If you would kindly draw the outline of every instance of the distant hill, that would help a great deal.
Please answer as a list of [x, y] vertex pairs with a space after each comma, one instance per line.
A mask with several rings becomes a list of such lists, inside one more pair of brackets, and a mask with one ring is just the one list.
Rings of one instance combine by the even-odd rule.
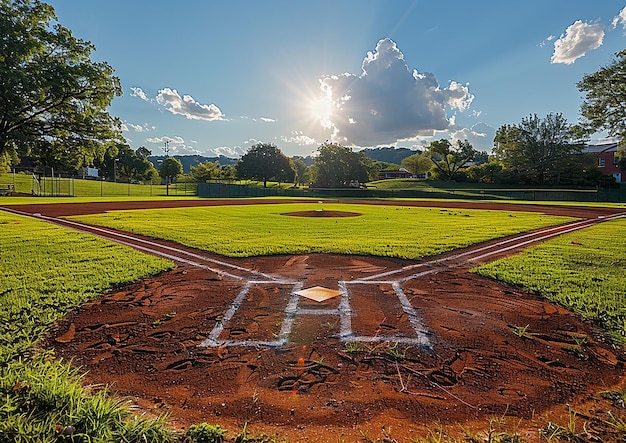
[[[179, 160], [183, 167], [183, 172], [187, 175], [190, 171], [190, 167], [209, 161], [210, 162], [214, 162], [218, 161], [220, 166], [233, 165], [239, 160], [220, 155], [219, 157], [207, 157], [199, 155], [174, 155], [173, 157]], [[166, 158], [165, 156], [149, 156], [148, 160], [152, 162], [155, 168], [159, 169], [159, 160], [162, 160]]]
[[[406, 148], [383, 147], [381, 148], [367, 148], [363, 150], [365, 156], [373, 160], [389, 163], [400, 164], [403, 159], [420, 151], [413, 150]], [[218, 157], [207, 157], [199, 155], [174, 155], [173, 157], [179, 160], [183, 166], [183, 172], [187, 175], [190, 171], [190, 167], [209, 161], [214, 162], [218, 161], [220, 166], [233, 165], [239, 160], [221, 155]], [[159, 156], [149, 156], [148, 158], [158, 170], [159, 167], [159, 161], [167, 158], [163, 155]], [[314, 158], [310, 156], [305, 157], [297, 156], [293, 158], [300, 158], [309, 166], [313, 164]]]
[[396, 164], [400, 165], [403, 159], [411, 155], [422, 152], [417, 150], [412, 150], [407, 148], [397, 147], [384, 147], [380, 148], [367, 148], [362, 151], [367, 158], [383, 162]]

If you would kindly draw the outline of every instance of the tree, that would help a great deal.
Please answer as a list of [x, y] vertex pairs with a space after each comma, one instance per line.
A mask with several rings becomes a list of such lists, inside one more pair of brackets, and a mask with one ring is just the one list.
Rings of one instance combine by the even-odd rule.
[[159, 174], [166, 182], [166, 195], [170, 196], [169, 195], [169, 186], [170, 182], [183, 172], [183, 167], [181, 162], [177, 159], [173, 157], [166, 157], [162, 162], [159, 170]]
[[477, 152], [467, 140], [461, 141], [457, 139], [457, 147], [453, 146], [449, 140], [445, 139], [431, 142], [425, 155], [430, 158], [436, 169], [442, 175], [445, 180], [453, 180], [458, 171], [462, 168], [476, 156]]
[[91, 43], [75, 38], [68, 29], [57, 23], [54, 8], [37, 0], [2, 0], [0, 4], [0, 110], [0, 155], [7, 153], [34, 156], [41, 166], [74, 170], [93, 163], [95, 159], [103, 160], [108, 142], [121, 139], [120, 122], [108, 114], [107, 109], [114, 97], [122, 94], [119, 79], [113, 75], [113, 70], [106, 62], [92, 62], [90, 57], [95, 48]]
[[277, 181], [293, 181], [294, 173], [289, 158], [284, 155], [277, 146], [271, 143], [260, 143], [251, 147], [249, 151], [245, 153], [236, 164], [237, 176], [242, 179], [249, 179], [263, 181], [265, 187], [267, 187], [267, 181], [273, 179]]
[[138, 156], [143, 158], [148, 159], [148, 157], [152, 155], [152, 152], [148, 149], [144, 147], [140, 147], [135, 151]]
[[622, 145], [626, 140], [626, 49], [615, 54], [616, 58], [611, 63], [592, 74], [585, 75], [577, 85], [579, 90], [586, 94], [581, 107], [581, 114], [583, 118], [582, 127], [589, 133], [598, 132], [606, 130], [609, 136], [617, 136]]
[[360, 174], [361, 168], [364, 168], [366, 172], [366, 178], [363, 180], [358, 180], [359, 183], [363, 182], [367, 182], [376, 179], [382, 169], [382, 164], [378, 161], [367, 157], [363, 151], [359, 151], [358, 154], [358, 165], [355, 173]]
[[236, 179], [237, 175], [237, 172], [235, 166], [231, 165], [225, 165], [221, 167], [221, 175], [222, 179], [231, 181]]
[[478, 165], [470, 166], [468, 169], [468, 177], [472, 180], [477, 182], [488, 183], [496, 183], [499, 175], [503, 168], [502, 167], [501, 163], [495, 160], [494, 160]]
[[294, 185], [304, 185], [310, 183], [310, 176], [309, 169], [305, 162], [301, 158], [297, 157], [292, 159], [292, 166], [295, 172]]
[[432, 162], [429, 157], [421, 153], [417, 153], [407, 157], [402, 160], [401, 165], [403, 167], [416, 176], [419, 176], [428, 172], [432, 166]]
[[189, 176], [193, 182], [203, 183], [212, 180], [217, 179], [222, 177], [218, 162], [214, 162], [206, 161], [206, 162], [191, 166]]
[[[497, 160], [501, 161], [504, 169], [515, 174], [519, 177], [518, 181], [533, 184], [545, 184], [550, 181], [560, 183], [559, 173], [563, 165], [573, 160], [572, 156], [580, 154], [584, 144], [577, 136], [577, 128], [568, 124], [566, 119], [560, 114], [549, 114], [542, 120], [535, 114], [522, 119], [520, 125], [504, 125], [499, 128], [494, 139], [494, 153]], [[553, 178], [548, 181], [549, 177]]]
[[147, 157], [152, 153], [145, 148], [139, 147], [136, 152], [126, 144], [118, 144], [117, 161], [116, 174], [124, 178], [129, 182], [150, 180], [156, 171]]
[[317, 186], [326, 187], [340, 187], [348, 185], [351, 181], [360, 183], [368, 181], [368, 170], [364, 160], [366, 158], [363, 153], [354, 153], [351, 148], [344, 147], [338, 144], [326, 142], [317, 149], [319, 154], [315, 159], [312, 168], [312, 179]]

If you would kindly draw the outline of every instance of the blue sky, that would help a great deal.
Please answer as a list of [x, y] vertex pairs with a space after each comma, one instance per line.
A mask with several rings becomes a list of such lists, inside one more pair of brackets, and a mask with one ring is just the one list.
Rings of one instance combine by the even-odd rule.
[[582, 96], [575, 83], [611, 62], [615, 53], [626, 47], [626, 2], [575, 0], [480, 1], [364, 0], [308, 1], [300, 0], [179, 0], [48, 0], [55, 9], [60, 23], [72, 30], [76, 37], [90, 41], [97, 47], [92, 59], [108, 61], [121, 81], [124, 94], [114, 100], [109, 111], [123, 122], [124, 135], [133, 149], [143, 146], [161, 156], [167, 140], [170, 154], [238, 157], [258, 142], [274, 143], [288, 156], [312, 154], [327, 139], [355, 148], [393, 146], [416, 149], [435, 139], [468, 139], [476, 149], [491, 151], [494, 133], [502, 124], [516, 124], [531, 114], [562, 113], [570, 123], [577, 123]]

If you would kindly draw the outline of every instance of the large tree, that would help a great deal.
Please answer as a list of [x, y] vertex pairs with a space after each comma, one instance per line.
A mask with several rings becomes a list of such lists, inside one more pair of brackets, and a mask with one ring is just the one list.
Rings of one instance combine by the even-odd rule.
[[466, 166], [468, 162], [472, 161], [477, 154], [477, 152], [467, 140], [462, 141], [458, 139], [455, 147], [448, 139], [442, 139], [440, 140], [431, 142], [427, 150], [425, 155], [430, 158], [436, 169], [445, 180], [453, 180], [460, 169]]
[[326, 142], [318, 148], [319, 155], [315, 158], [314, 163], [311, 169], [312, 179], [317, 186], [326, 187], [339, 187], [346, 186], [351, 182], [367, 182], [369, 178], [368, 169], [371, 166], [362, 152], [353, 152], [350, 148], [334, 143]]
[[119, 79], [113, 75], [113, 70], [106, 62], [93, 62], [90, 57], [95, 48], [91, 43], [75, 38], [70, 30], [57, 23], [54, 8], [37, 0], [0, 0], [0, 155], [9, 154], [30, 155], [36, 158], [41, 165], [71, 170], [90, 164], [96, 159], [103, 159], [107, 142], [120, 139], [119, 121], [108, 114], [107, 108], [115, 96], [122, 95]]
[[295, 172], [294, 183], [296, 185], [304, 185], [310, 183], [310, 175], [309, 168], [302, 158], [298, 157], [294, 157], [292, 160], [292, 166]]
[[542, 119], [534, 114], [524, 118], [519, 125], [504, 125], [499, 128], [494, 139], [494, 153], [497, 160], [501, 161], [504, 169], [518, 176], [520, 182], [535, 184], [560, 183], [560, 172], [564, 165], [572, 160], [574, 155], [579, 155], [584, 145], [583, 141], [579, 139], [577, 128], [569, 124], [562, 114], [550, 114]]
[[271, 143], [260, 143], [251, 147], [241, 158], [236, 164], [237, 176], [242, 179], [249, 179], [263, 181], [265, 188], [268, 180], [285, 181], [293, 181], [295, 173], [293, 169], [289, 158], [285, 156], [277, 146]]
[[422, 153], [420, 152], [404, 158], [400, 165], [416, 176], [421, 176], [419, 175], [426, 174], [430, 170], [432, 166], [432, 162], [430, 158]]
[[577, 85], [579, 90], [585, 94], [584, 100], [581, 106], [582, 126], [590, 133], [598, 132], [606, 130], [609, 136], [617, 136], [622, 143], [626, 142], [626, 49], [616, 53], [616, 57], [611, 63], [592, 74], [585, 75]]
[[117, 158], [113, 161], [117, 160], [117, 166], [115, 169], [116, 174], [129, 182], [142, 181], [150, 180], [158, 174], [152, 163], [148, 160], [148, 156], [152, 154], [144, 147], [138, 148], [136, 152], [126, 144], [119, 144]]
[[200, 183], [204, 183], [210, 180], [214, 180], [222, 177], [221, 171], [219, 167], [219, 163], [217, 162], [206, 161], [197, 165], [191, 165], [190, 170], [189, 177], [194, 181]]

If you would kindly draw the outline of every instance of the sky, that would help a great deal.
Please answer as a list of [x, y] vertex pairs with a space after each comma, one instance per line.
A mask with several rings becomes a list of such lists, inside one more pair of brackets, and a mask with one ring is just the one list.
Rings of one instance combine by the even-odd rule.
[[[616, 52], [626, 48], [626, 1], [552, 0], [527, 0], [521, 3], [499, 0], [379, 0], [117, 0], [47, 0], [55, 9], [59, 23], [70, 29], [75, 37], [94, 43], [93, 61], [107, 61], [121, 81], [123, 95], [114, 99], [108, 111], [121, 120], [124, 137], [132, 148], [146, 147], [155, 155], [191, 155], [239, 157], [257, 143], [272, 143], [288, 156], [312, 156], [326, 140], [355, 149], [396, 146], [420, 150], [434, 139], [467, 140], [479, 151], [491, 151], [496, 130], [504, 124], [517, 124], [530, 115], [562, 114], [571, 125], [578, 122], [583, 95], [576, 86], [585, 74], [592, 74], [613, 61]], [[597, 134], [592, 141], [599, 142], [604, 134]]]

